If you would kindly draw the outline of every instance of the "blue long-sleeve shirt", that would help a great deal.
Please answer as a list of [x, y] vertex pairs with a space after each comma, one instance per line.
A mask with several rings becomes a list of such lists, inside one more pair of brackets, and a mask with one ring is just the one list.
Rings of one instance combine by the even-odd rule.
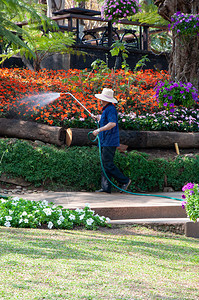
[[99, 135], [101, 146], [105, 147], [108, 146], [113, 146], [117, 147], [120, 145], [119, 134], [118, 117], [116, 107], [111, 103], [103, 107], [103, 112], [101, 116], [100, 123], [100, 127], [102, 127], [106, 125], [110, 122], [112, 122], [116, 123], [116, 126], [109, 130], [103, 131], [99, 133]]

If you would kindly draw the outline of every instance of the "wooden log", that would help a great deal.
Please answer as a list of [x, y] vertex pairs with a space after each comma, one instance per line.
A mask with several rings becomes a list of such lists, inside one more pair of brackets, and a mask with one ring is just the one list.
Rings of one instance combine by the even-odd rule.
[[[66, 131], [66, 145], [69, 146], [86, 146], [97, 145], [97, 141], [95, 142], [90, 141], [88, 137], [88, 133], [93, 130], [92, 129], [76, 128], [68, 128]], [[94, 140], [95, 138], [91, 133], [90, 138]]]
[[[199, 148], [199, 132], [180, 132], [158, 131], [138, 131], [124, 130], [120, 130], [120, 143], [126, 145], [131, 149], [150, 148], [156, 148], [175, 149], [175, 143], [177, 143], [179, 148], [184, 149]], [[88, 139], [88, 133], [93, 129], [86, 129], [70, 128], [66, 130], [66, 144], [69, 146], [83, 146], [97, 144], [97, 142], [93, 143]], [[95, 138], [92, 136], [91, 134], [91, 138]]]
[[44, 124], [40, 124], [35, 122], [26, 121], [15, 119], [0, 118], [0, 136], [5, 137], [9, 137], [26, 139], [33, 140], [39, 140], [45, 143], [55, 144], [56, 145], [60, 146], [64, 144], [65, 142], [65, 130], [61, 127], [49, 126]]

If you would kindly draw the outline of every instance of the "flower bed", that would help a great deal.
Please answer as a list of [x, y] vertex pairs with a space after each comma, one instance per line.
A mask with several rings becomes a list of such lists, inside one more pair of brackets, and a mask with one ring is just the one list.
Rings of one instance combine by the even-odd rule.
[[[88, 72], [87, 70], [68, 70], [52, 71], [43, 70], [36, 72], [24, 69], [1, 69], [0, 80], [0, 117], [19, 118], [30, 120], [56, 126], [62, 124], [71, 127], [79, 127], [92, 128], [96, 126], [95, 122], [88, 115], [79, 104], [75, 102], [71, 96], [64, 94], [66, 92], [70, 92], [88, 108], [92, 113], [97, 114], [101, 113], [101, 108], [99, 103], [94, 96], [96, 93], [100, 93], [103, 87], [112, 87], [115, 91], [115, 96], [118, 101], [117, 109], [119, 113], [120, 129], [145, 130], [167, 130], [190, 131], [198, 131], [199, 125], [198, 121], [199, 111], [197, 108], [188, 110], [183, 108], [177, 110], [173, 113], [169, 113], [164, 110], [160, 111], [159, 106], [155, 98], [155, 92], [154, 88], [159, 81], [169, 80], [169, 76], [166, 71], [157, 72], [150, 70], [136, 72], [120, 70], [115, 72], [109, 71], [101, 73], [97, 71]], [[61, 93], [60, 98], [49, 104], [43, 107], [38, 104], [29, 103], [23, 98], [31, 95], [49, 91]]]
[[61, 206], [56, 206], [52, 203], [48, 203], [48, 200], [38, 201], [33, 201], [20, 198], [16, 197], [8, 197], [8, 199], [0, 198], [0, 226], [10, 227], [29, 228], [37, 228], [60, 229], [71, 229], [77, 226], [82, 226], [87, 229], [91, 229], [93, 230], [100, 226], [105, 227], [110, 227], [109, 223], [110, 219], [103, 216], [96, 215], [94, 211], [90, 209], [89, 204], [83, 209], [69, 210], [65, 209]]

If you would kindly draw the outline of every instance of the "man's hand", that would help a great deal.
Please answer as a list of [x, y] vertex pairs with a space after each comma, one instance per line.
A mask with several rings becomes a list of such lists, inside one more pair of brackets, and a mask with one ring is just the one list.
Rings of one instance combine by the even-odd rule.
[[97, 129], [92, 132], [94, 136], [96, 136], [100, 133], [99, 132], [103, 131], [110, 130], [116, 126], [116, 123], [112, 122], [109, 122], [108, 124], [102, 127]]
[[99, 115], [92, 115], [92, 117], [93, 119], [98, 121], [99, 123], [101, 116]]
[[97, 136], [99, 134], [100, 130], [98, 129], [95, 130], [91, 133], [95, 136]]

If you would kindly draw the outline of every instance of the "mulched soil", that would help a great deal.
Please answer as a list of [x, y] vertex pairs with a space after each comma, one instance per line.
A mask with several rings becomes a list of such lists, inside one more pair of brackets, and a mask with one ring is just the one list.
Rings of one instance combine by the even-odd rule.
[[[178, 156], [175, 150], [169, 149], [140, 149], [137, 151], [141, 152], [146, 153], [149, 155], [150, 159], [161, 158], [169, 160], [170, 159], [174, 159]], [[190, 156], [191, 157], [197, 155], [199, 155], [199, 149], [179, 149], [180, 153], [179, 155], [182, 157], [186, 156]]]

